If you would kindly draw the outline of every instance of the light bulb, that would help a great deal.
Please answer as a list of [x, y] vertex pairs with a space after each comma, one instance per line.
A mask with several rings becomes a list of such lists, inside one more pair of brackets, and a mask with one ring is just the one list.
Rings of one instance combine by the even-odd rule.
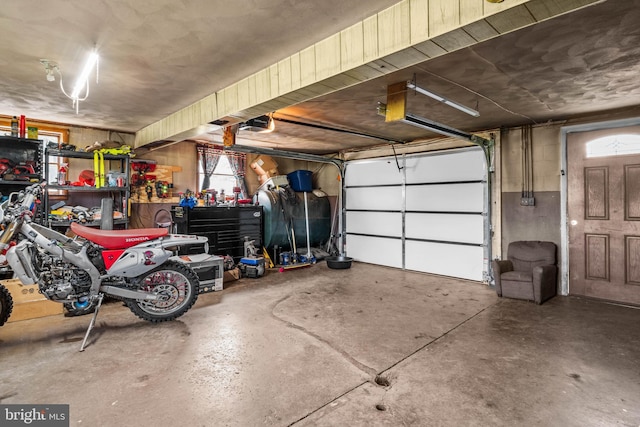
[[88, 81], [88, 77], [90, 73], [98, 61], [99, 56], [95, 50], [91, 52], [91, 53], [80, 75], [77, 80], [73, 90], [71, 94], [71, 99], [78, 99], [81, 90], [86, 87]]

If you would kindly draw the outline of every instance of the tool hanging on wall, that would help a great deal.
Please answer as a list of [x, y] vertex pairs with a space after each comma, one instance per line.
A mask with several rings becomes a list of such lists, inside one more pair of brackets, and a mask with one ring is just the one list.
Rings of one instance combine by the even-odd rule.
[[155, 182], [156, 196], [159, 198], [168, 198], [169, 196], [169, 190], [170, 184], [166, 181], [162, 181], [158, 180]]
[[152, 181], [148, 180], [146, 184], [145, 189], [146, 194], [149, 202], [151, 202], [152, 196], [152, 192], [153, 188], [152, 185]]
[[140, 186], [146, 184], [147, 179], [145, 179], [145, 175], [150, 172], [154, 172], [156, 168], [156, 162], [151, 160], [146, 160], [138, 159], [131, 162], [131, 166], [134, 172], [137, 172], [137, 174], [132, 176], [132, 184]]

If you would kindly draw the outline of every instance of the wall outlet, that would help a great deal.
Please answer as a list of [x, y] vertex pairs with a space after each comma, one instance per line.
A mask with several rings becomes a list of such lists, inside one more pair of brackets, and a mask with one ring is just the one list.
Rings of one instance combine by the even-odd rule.
[[535, 198], [533, 197], [522, 197], [520, 202], [521, 206], [535, 206]]

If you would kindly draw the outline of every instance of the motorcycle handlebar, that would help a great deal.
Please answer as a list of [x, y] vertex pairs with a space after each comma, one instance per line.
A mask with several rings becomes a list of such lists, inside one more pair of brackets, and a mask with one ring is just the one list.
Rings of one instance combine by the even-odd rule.
[[3, 207], [7, 213], [11, 212], [15, 214], [21, 211], [26, 212], [31, 210], [31, 208], [35, 201], [42, 192], [46, 183], [42, 182], [31, 185], [19, 192], [10, 194], [8, 202], [5, 206], [3, 203]]
[[32, 206], [44, 188], [44, 183], [40, 183], [29, 186], [17, 193], [12, 193], [7, 201], [0, 204], [0, 221], [7, 226], [0, 232], [0, 249], [3, 250], [7, 249], [16, 232], [18, 231], [25, 216], [30, 216]]

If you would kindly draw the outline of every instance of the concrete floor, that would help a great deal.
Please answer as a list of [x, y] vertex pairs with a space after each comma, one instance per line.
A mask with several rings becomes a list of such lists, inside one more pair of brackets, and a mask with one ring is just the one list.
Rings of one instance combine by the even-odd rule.
[[458, 426], [463, 425], [640, 426], [640, 310], [575, 298], [557, 297], [541, 306], [521, 301], [501, 299], [482, 284], [355, 263], [350, 270], [330, 270], [322, 263], [309, 268], [236, 281], [222, 292], [201, 295], [195, 307], [177, 321], [156, 325], [141, 321], [116, 301], [103, 306], [88, 347], [84, 353], [77, 352], [90, 317], [66, 318], [60, 316], [10, 323], [0, 328], [0, 403], [69, 403], [72, 426], [363, 426], [375, 425]]

